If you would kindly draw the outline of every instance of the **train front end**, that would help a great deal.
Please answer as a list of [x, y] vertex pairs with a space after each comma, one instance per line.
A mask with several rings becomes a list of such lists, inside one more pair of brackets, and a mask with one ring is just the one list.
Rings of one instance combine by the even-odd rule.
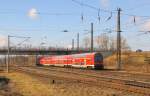
[[97, 69], [104, 69], [103, 59], [103, 55], [100, 53], [95, 53], [94, 56], [94, 68]]

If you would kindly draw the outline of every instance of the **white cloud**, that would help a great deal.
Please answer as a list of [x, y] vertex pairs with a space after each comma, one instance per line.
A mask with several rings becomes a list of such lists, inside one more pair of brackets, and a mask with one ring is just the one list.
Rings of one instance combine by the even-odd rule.
[[141, 28], [142, 31], [150, 31], [150, 20], [148, 20]]
[[36, 8], [31, 8], [28, 13], [28, 16], [32, 19], [36, 19], [38, 16], [38, 12]]
[[3, 47], [1, 46], [6, 46], [7, 44], [7, 38], [1, 35], [0, 36], [0, 46]]
[[106, 8], [107, 7], [109, 6], [109, 0], [100, 0], [101, 5]]

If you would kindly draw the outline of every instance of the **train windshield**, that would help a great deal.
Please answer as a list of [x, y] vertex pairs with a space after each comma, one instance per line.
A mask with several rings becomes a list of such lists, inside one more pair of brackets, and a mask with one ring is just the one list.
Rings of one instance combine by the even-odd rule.
[[103, 61], [103, 57], [100, 53], [96, 53], [98, 54], [95, 54], [94, 58], [95, 62]]

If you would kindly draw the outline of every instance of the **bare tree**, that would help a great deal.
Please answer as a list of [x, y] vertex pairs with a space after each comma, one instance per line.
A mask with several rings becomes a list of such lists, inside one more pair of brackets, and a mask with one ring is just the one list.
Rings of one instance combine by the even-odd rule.
[[83, 40], [84, 49], [85, 48], [87, 49], [90, 48], [90, 42], [91, 42], [89, 37], [85, 37]]
[[122, 49], [123, 51], [127, 51], [131, 49], [130, 48], [128, 44], [126, 39], [123, 37], [122, 38], [121, 43]]
[[117, 47], [116, 43], [116, 39], [112, 37], [110, 37], [109, 42], [109, 50], [114, 51], [116, 50], [116, 45]]
[[[115, 37], [111, 37], [106, 34], [102, 34], [102, 35], [97, 36], [95, 40], [96, 40], [96, 43], [99, 49], [102, 50], [108, 50], [115, 51], [116, 50], [117, 42], [116, 38]], [[131, 49], [130, 48], [128, 44], [126, 39], [123, 37], [122, 38], [121, 43], [122, 49], [123, 51], [127, 51]]]
[[103, 34], [99, 36], [97, 36], [96, 41], [97, 46], [98, 44], [99, 49], [104, 50], [108, 50], [109, 48], [109, 36], [107, 34]]

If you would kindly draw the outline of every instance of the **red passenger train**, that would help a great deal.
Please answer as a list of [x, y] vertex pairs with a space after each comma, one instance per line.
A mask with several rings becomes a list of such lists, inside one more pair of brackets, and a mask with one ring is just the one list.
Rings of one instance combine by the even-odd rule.
[[38, 65], [51, 66], [49, 65], [58, 66], [62, 66], [75, 67], [79, 67], [83, 68], [81, 67], [88, 68], [103, 69], [104, 67], [103, 61], [103, 57], [101, 53], [95, 52], [93, 53], [88, 53], [78, 54], [68, 55], [52, 56], [44, 56], [39, 58], [38, 61]]

